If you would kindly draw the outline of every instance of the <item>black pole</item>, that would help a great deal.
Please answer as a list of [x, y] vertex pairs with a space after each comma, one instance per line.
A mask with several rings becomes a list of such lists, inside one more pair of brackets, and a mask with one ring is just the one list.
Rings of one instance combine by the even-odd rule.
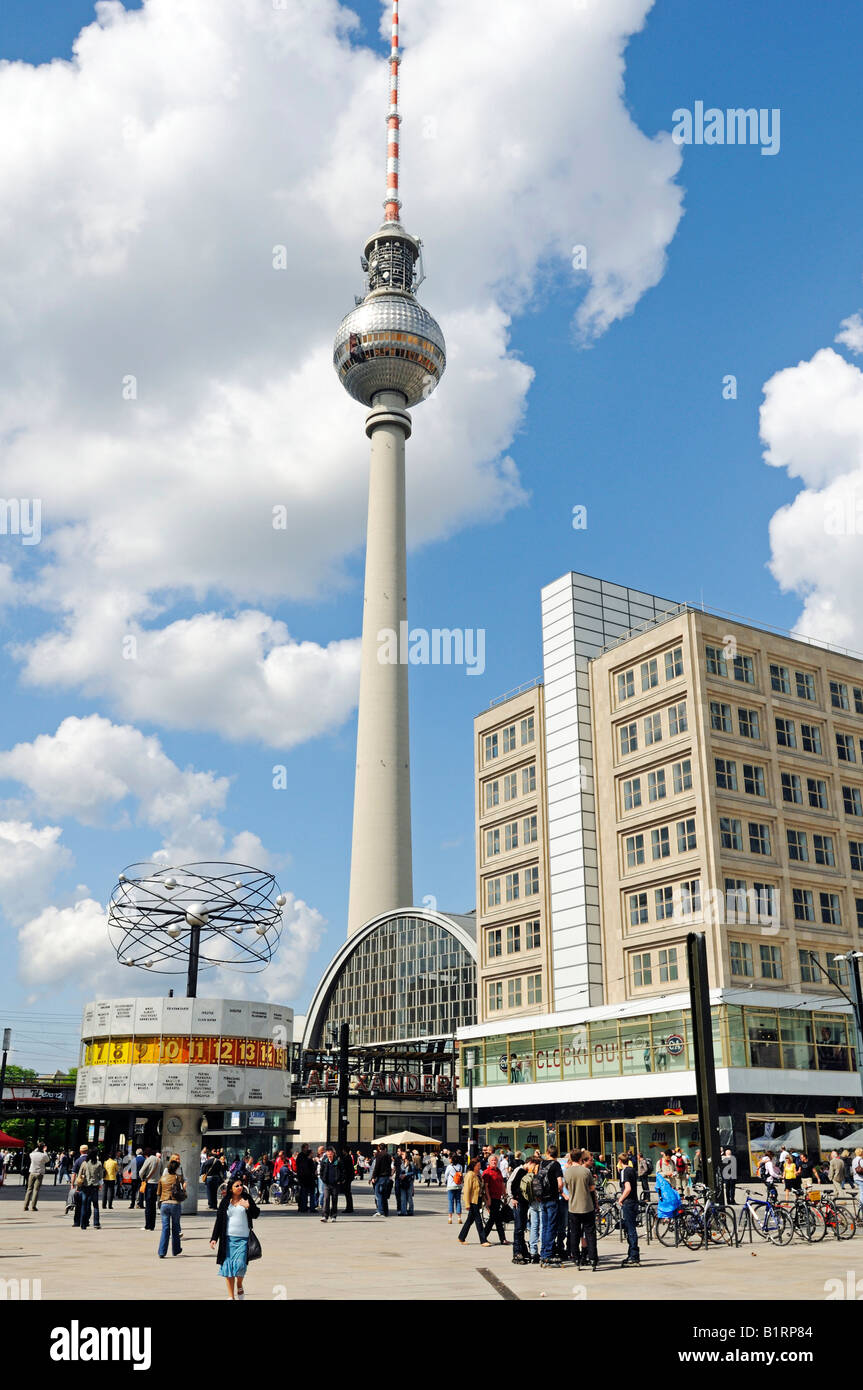
[[3, 1034], [3, 1041], [2, 1062], [0, 1062], [0, 1114], [2, 1114], [3, 1106], [3, 1095], [7, 1065], [8, 1052], [11, 1046], [11, 1029], [5, 1028]]
[[[473, 1150], [473, 1075], [474, 1069], [472, 1064], [468, 1069], [469, 1098], [468, 1111], [468, 1132], [467, 1159], [474, 1157]], [[472, 1062], [475, 1060], [475, 1053], [472, 1049], [469, 1054]]]
[[687, 949], [695, 1074], [703, 1172], [706, 1187], [719, 1197], [721, 1188], [721, 1155], [712, 1026], [709, 996], [706, 948], [706, 938], [702, 933], [690, 932], [687, 936]]
[[190, 924], [189, 959], [187, 986], [187, 997], [196, 998], [198, 974], [201, 922], [193, 920]]
[[338, 1152], [340, 1153], [347, 1148], [348, 1138], [348, 1109], [349, 1077], [348, 1073], [349, 1059], [349, 1026], [347, 1022], [342, 1022], [339, 1035], [338, 1109]]
[[857, 1069], [863, 1079], [863, 989], [861, 989], [861, 981], [857, 953], [852, 951], [849, 958], [851, 991], [853, 998], [857, 1036], [855, 1049], [856, 1055]]

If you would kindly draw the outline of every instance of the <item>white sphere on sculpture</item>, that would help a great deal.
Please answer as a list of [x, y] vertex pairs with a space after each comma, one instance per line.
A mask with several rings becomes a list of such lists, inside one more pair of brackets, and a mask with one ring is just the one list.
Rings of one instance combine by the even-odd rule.
[[165, 887], [168, 891], [172, 891], [177, 885], [177, 881], [172, 877], [167, 877], [163, 882]]
[[276, 904], [280, 907], [284, 907], [287, 902], [287, 896], [282, 893], [277, 896], [276, 900]]
[[199, 903], [194, 903], [189, 906], [186, 911], [186, 921], [191, 926], [206, 925], [210, 919], [203, 905]]

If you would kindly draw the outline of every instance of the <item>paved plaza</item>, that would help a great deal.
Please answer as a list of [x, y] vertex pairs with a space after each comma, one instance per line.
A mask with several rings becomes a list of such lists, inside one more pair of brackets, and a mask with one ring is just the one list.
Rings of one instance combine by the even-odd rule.
[[[820, 1244], [776, 1248], [757, 1238], [753, 1246], [693, 1252], [642, 1242], [642, 1269], [619, 1269], [626, 1247], [613, 1235], [599, 1242], [600, 1266], [596, 1273], [512, 1265], [510, 1247], [500, 1248], [495, 1235], [489, 1248], [482, 1248], [473, 1230], [465, 1246], [457, 1245], [457, 1228], [447, 1225], [445, 1192], [436, 1188], [417, 1190], [414, 1218], [375, 1219], [369, 1187], [356, 1184], [354, 1215], [323, 1226], [318, 1216], [300, 1215], [294, 1207], [264, 1207], [256, 1228], [265, 1254], [261, 1262], [251, 1265], [247, 1280], [248, 1299], [471, 1300], [533, 1299], [754, 1301], [825, 1300], [837, 1279], [846, 1292], [863, 1279], [863, 1234], [839, 1243], [829, 1234]], [[143, 1214], [123, 1202], [103, 1214], [102, 1230], [73, 1228], [71, 1215], [63, 1216], [65, 1188], [44, 1186], [36, 1214], [23, 1212], [23, 1191], [15, 1179], [0, 1192], [0, 1280], [40, 1280], [42, 1300], [218, 1300], [227, 1298], [209, 1243], [213, 1214], [207, 1211], [183, 1219], [183, 1255], [157, 1260], [158, 1235], [142, 1230]]]

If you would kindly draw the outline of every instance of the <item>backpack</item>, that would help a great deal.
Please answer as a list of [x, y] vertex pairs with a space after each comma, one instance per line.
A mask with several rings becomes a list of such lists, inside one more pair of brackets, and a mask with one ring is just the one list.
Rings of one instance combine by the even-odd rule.
[[863, 1177], [863, 1157], [858, 1155], [853, 1159], [851, 1167], [852, 1173], [857, 1177]]
[[552, 1197], [551, 1186], [548, 1175], [550, 1163], [544, 1161], [532, 1178], [532, 1200], [542, 1202], [549, 1201]]
[[460, 1169], [456, 1169], [451, 1177], [456, 1186], [462, 1186], [464, 1177], [463, 1173]]
[[675, 1160], [675, 1163], [678, 1174], [684, 1174], [687, 1166], [686, 1160], [682, 1155], [678, 1155]]
[[519, 1185], [521, 1197], [529, 1204], [533, 1199], [533, 1177], [529, 1172], [525, 1172], [522, 1177]]

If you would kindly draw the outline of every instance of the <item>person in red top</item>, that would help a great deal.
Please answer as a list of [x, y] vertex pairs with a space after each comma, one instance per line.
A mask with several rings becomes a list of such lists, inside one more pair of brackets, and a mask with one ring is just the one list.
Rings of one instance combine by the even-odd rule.
[[273, 1168], [273, 1176], [274, 1180], [277, 1180], [280, 1171], [285, 1161], [283, 1151], [279, 1150], [277, 1154]]
[[505, 1237], [503, 1221], [501, 1212], [506, 1189], [504, 1179], [499, 1169], [497, 1155], [492, 1153], [488, 1159], [487, 1164], [482, 1176], [486, 1205], [490, 1213], [483, 1234], [483, 1242], [488, 1242], [488, 1236], [493, 1226], [497, 1229], [500, 1244], [505, 1245], [509, 1244]]

